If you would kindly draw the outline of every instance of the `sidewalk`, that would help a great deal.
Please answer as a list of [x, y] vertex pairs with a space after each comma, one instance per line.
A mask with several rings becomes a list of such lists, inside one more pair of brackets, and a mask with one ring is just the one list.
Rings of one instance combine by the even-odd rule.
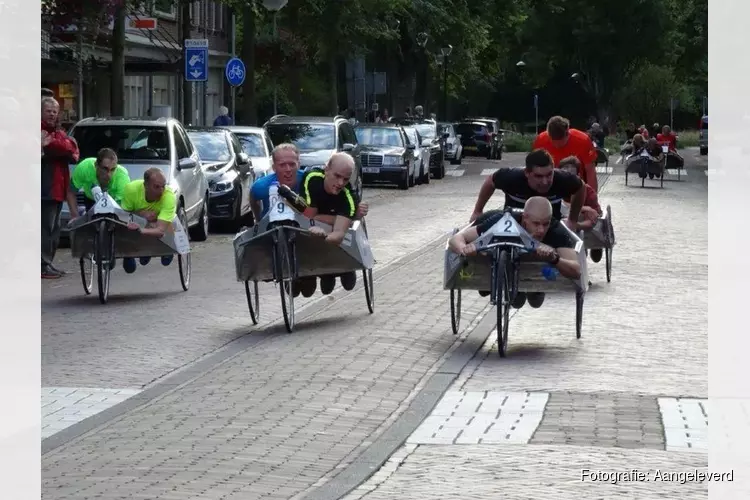
[[[344, 467], [387, 427], [418, 389], [421, 382], [459, 340], [451, 334], [447, 295], [442, 289], [443, 239], [422, 252], [412, 255], [376, 278], [376, 314], [368, 315], [362, 289], [338, 296], [314, 317], [298, 321], [298, 330], [294, 334], [276, 333], [185, 384], [43, 456], [42, 485], [44, 499], [82, 498], [205, 499], [216, 498], [249, 500], [256, 498], [287, 499]], [[468, 294], [464, 298], [464, 325], [487, 309], [486, 299]]]

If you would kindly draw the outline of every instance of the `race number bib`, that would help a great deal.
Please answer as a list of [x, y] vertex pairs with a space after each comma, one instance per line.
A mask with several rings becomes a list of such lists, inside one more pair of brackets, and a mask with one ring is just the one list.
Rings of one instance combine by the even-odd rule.
[[189, 239], [186, 231], [178, 217], [175, 217], [173, 222], [174, 230], [174, 245], [175, 249], [179, 254], [183, 255], [189, 253], [190, 249]]
[[662, 150], [665, 154], [669, 152], [669, 146], [667, 145], [662, 145]]
[[512, 218], [512, 216], [506, 214], [498, 223], [494, 232], [498, 236], [519, 236], [520, 234], [515, 219]]
[[278, 184], [273, 184], [269, 189], [269, 218], [270, 222], [295, 220], [295, 214], [291, 207], [288, 206], [283, 198], [278, 193]]
[[109, 196], [105, 194], [100, 197], [96, 202], [94, 206], [94, 214], [111, 214], [115, 213], [115, 208], [114, 200]]

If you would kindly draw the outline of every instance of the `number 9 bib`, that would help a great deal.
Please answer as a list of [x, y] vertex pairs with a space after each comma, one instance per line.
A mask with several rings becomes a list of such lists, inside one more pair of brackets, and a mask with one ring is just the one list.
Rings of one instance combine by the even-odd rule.
[[288, 206], [284, 200], [278, 193], [278, 184], [273, 184], [269, 189], [269, 218], [270, 222], [286, 221], [295, 220], [296, 218], [293, 210]]

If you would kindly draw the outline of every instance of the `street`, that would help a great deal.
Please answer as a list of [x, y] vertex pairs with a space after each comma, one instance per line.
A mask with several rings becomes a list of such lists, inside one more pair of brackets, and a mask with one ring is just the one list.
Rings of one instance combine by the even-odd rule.
[[[582, 339], [576, 340], [574, 296], [548, 296], [541, 309], [522, 308], [511, 317], [507, 359], [498, 358], [492, 308], [477, 293], [464, 293], [461, 335], [451, 334], [448, 292], [442, 290], [443, 254], [447, 233], [467, 222], [481, 183], [496, 167], [522, 165], [524, 154], [506, 153], [501, 162], [468, 157], [442, 180], [408, 190], [366, 188], [365, 198], [371, 205], [367, 223], [375, 258], [375, 315], [368, 314], [360, 281], [355, 291], [298, 299], [298, 326], [294, 334], [284, 333], [277, 288], [261, 283], [261, 324], [252, 326], [242, 284], [235, 281], [231, 234], [218, 234], [194, 246], [192, 289], [183, 293], [175, 265], [165, 268], [156, 261], [128, 276], [119, 266], [112, 276], [110, 303], [102, 306], [95, 296], [84, 296], [77, 267], [66, 248], [58, 259], [70, 275], [59, 281], [42, 283], [42, 488], [44, 498], [279, 499], [346, 499], [443, 498], [609, 498], [620, 494], [631, 497], [707, 498], [707, 484], [667, 482], [581, 482], [581, 469], [624, 471], [632, 469], [682, 471], [707, 468], [707, 160], [695, 150], [684, 151], [687, 169], [679, 181], [671, 174], [661, 190], [655, 180], [624, 185], [623, 167], [612, 156], [609, 167], [599, 167], [601, 205], [611, 205], [617, 238], [611, 284], [605, 281], [604, 263], [588, 263], [592, 287], [586, 296]], [[487, 209], [503, 202], [497, 192]]]

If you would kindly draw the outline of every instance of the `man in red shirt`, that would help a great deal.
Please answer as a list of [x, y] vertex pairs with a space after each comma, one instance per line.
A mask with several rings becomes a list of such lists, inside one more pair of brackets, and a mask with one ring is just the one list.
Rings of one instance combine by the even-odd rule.
[[669, 126], [665, 125], [662, 129], [662, 132], [656, 135], [657, 142], [661, 145], [665, 145], [665, 144], [669, 146], [669, 151], [676, 152], [677, 138], [676, 134], [674, 134]]
[[591, 186], [594, 190], [598, 192], [598, 183], [595, 166], [597, 155], [594, 143], [587, 133], [576, 129], [571, 129], [569, 121], [561, 116], [554, 116], [547, 122], [547, 130], [539, 134], [533, 143], [532, 150], [545, 149], [553, 158], [555, 167], [559, 167], [561, 161], [570, 156], [574, 156], [578, 158], [582, 166], [580, 176], [585, 183]]
[[62, 204], [67, 198], [69, 192], [70, 176], [69, 164], [78, 162], [79, 152], [76, 142], [65, 133], [58, 125], [59, 104], [53, 97], [44, 97], [41, 101], [41, 278], [46, 279], [58, 279], [65, 273], [54, 267], [53, 262], [59, 242]]

